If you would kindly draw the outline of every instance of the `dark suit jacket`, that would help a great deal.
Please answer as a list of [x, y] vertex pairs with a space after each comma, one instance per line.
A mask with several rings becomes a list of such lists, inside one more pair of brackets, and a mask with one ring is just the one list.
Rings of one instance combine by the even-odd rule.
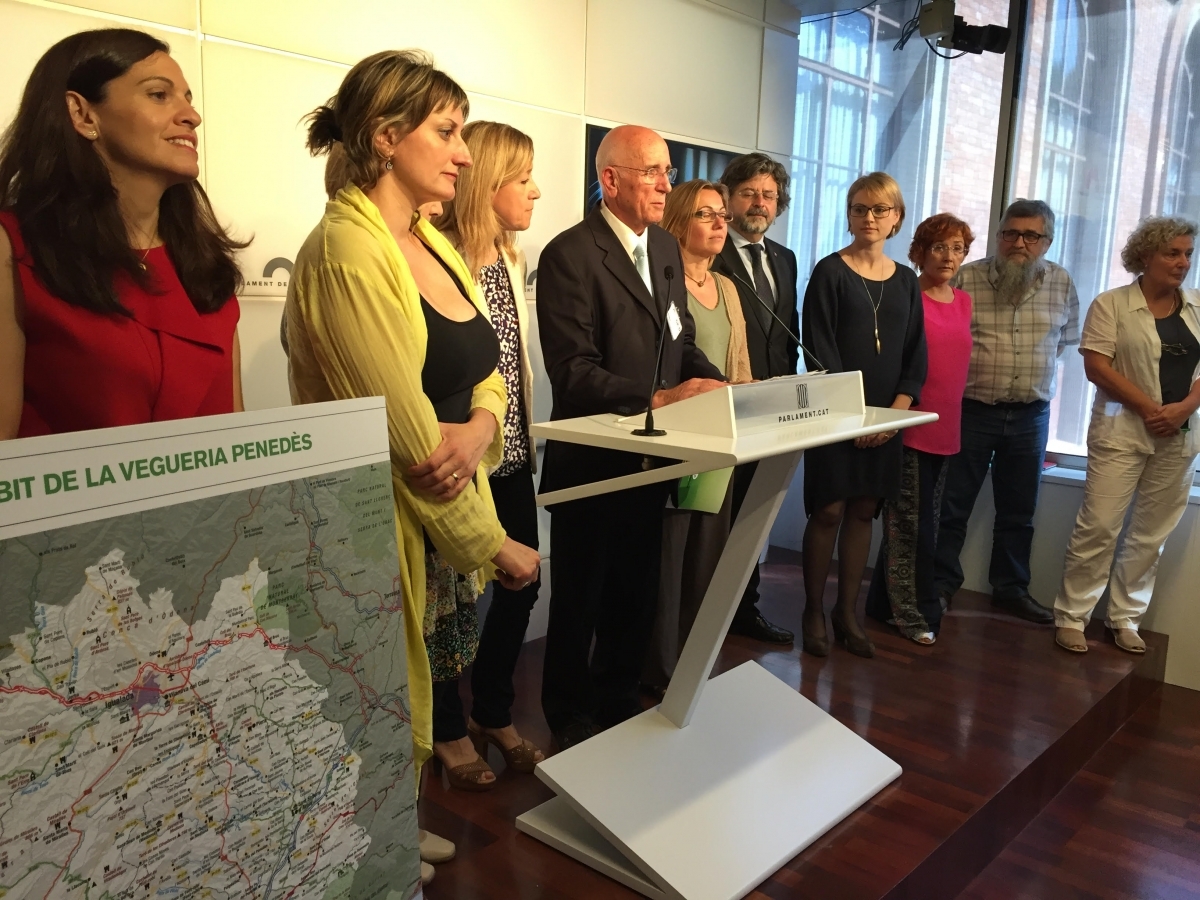
[[[687, 309], [681, 257], [677, 240], [658, 226], [649, 226], [648, 257], [656, 296], [648, 292], [629, 255], [597, 207], [580, 223], [558, 235], [544, 249], [539, 259], [537, 286], [537, 316], [543, 356], [552, 389], [552, 420], [608, 413], [629, 415], [645, 410], [652, 385], [659, 336], [670, 301], [675, 304], [684, 328], [676, 340], [667, 332], [658, 388], [670, 388], [694, 376], [725, 380], [721, 369], [709, 362], [694, 343], [694, 323]], [[540, 489], [549, 491], [640, 471], [643, 457], [639, 455], [553, 441], [547, 443]], [[668, 282], [665, 268], [672, 267], [675, 277]]]
[[[723, 249], [714, 260], [712, 269], [732, 279], [737, 288], [746, 322], [747, 342], [752, 374], [757, 379], [796, 374], [799, 347], [772, 318], [769, 330], [764, 330], [760, 314], [764, 312], [755, 295], [753, 283], [731, 237], [727, 236]], [[766, 249], [765, 262], [771, 266], [777, 293], [775, 310], [780, 319], [788, 323], [793, 334], [800, 335], [800, 323], [797, 299], [797, 263], [795, 255], [790, 249], [768, 238], [763, 238]]]

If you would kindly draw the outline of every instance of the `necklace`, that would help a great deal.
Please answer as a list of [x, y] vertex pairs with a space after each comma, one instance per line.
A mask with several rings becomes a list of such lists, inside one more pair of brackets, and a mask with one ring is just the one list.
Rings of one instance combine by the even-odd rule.
[[708, 270], [705, 271], [703, 279], [698, 280], [691, 276], [685, 269], [685, 276], [696, 284], [698, 288], [703, 288], [707, 282]]
[[865, 282], [865, 278], [860, 274], [860, 280], [862, 283], [873, 311], [874, 321], [874, 333], [877, 356], [881, 351], [881, 345], [878, 324], [878, 312], [881, 304], [884, 291], [884, 286], [882, 282], [878, 302], [873, 298]]

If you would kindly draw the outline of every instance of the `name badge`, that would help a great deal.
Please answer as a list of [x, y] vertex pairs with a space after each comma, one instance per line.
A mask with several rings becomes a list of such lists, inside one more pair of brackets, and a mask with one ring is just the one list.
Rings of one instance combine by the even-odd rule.
[[677, 340], [682, 330], [682, 323], [675, 302], [672, 301], [667, 312], [666, 319], [671, 335], [672, 340]]

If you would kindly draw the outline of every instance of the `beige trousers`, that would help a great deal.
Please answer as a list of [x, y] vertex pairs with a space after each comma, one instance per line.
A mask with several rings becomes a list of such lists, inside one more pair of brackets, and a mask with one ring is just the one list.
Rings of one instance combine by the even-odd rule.
[[[1168, 438], [1155, 438], [1155, 453], [1109, 445], [1089, 447], [1084, 499], [1066, 552], [1062, 586], [1054, 602], [1055, 626], [1083, 630], [1108, 585], [1109, 599], [1106, 621], [1110, 628], [1137, 628], [1152, 598], [1159, 558], [1166, 540], [1186, 509], [1197, 457], [1182, 455], [1186, 435], [1178, 434]], [[1133, 511], [1118, 553], [1117, 545], [1132, 499]]]

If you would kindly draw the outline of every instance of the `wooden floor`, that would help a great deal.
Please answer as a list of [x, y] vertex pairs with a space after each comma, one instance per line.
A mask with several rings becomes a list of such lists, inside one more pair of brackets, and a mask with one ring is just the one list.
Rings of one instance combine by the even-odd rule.
[[1128, 898], [1164, 900], [1200, 899], [1200, 692], [1164, 685], [1148, 699], [1116, 736], [1101, 749], [1055, 799], [961, 895], [964, 900], [1081, 900], [1095, 898]]
[[[1035, 870], [1026, 859], [1002, 857], [983, 871], [1042, 810], [1157, 687], [1165, 660], [1164, 645], [1151, 636], [1151, 652], [1140, 660], [1095, 637], [1090, 653], [1078, 657], [1055, 648], [1051, 630], [992, 613], [985, 597], [960, 595], [934, 647], [920, 647], [881, 626], [869, 626], [877, 647], [876, 660], [862, 660], [836, 648], [828, 659], [802, 658], [797, 648], [777, 650], [740, 638], [728, 638], [716, 668], [721, 672], [752, 658], [899, 762], [903, 776], [794, 859], [751, 895], [755, 900], [793, 898], [921, 898], [954, 898], [980, 873], [977, 898], [1005, 897], [1003, 864]], [[552, 795], [536, 778], [504, 771], [495, 753], [490, 760], [499, 773], [497, 788], [484, 794], [464, 794], [427, 779], [421, 804], [422, 826], [459, 844], [458, 859], [440, 867], [426, 894], [432, 900], [500, 898], [633, 898], [634, 893], [515, 830], [514, 818]], [[528, 643], [519, 665], [514, 719], [521, 732], [545, 748], [550, 738], [538, 706], [542, 645], [541, 641]], [[792, 563], [773, 563], [764, 569], [762, 609], [774, 622], [799, 629], [799, 569]], [[1190, 751], [1194, 765], [1200, 718], [1193, 718]], [[1184, 817], [1192, 829], [1200, 829], [1194, 806]], [[1198, 771], [1189, 786], [1195, 801]], [[1049, 890], [1045, 897], [1073, 896]]]

